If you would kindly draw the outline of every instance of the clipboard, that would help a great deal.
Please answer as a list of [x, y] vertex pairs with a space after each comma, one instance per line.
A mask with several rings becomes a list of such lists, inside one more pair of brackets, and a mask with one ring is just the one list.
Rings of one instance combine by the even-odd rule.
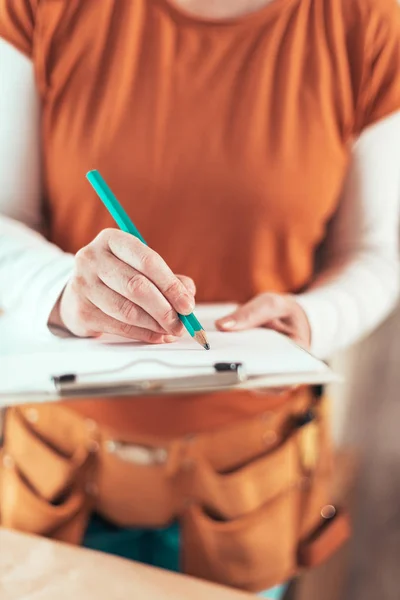
[[[198, 374], [179, 375], [167, 378], [143, 379], [130, 379], [123, 376], [124, 367], [117, 369], [121, 377], [118, 381], [108, 381], [104, 379], [107, 375], [107, 371], [102, 371], [102, 381], [96, 381], [96, 373], [64, 373], [52, 376], [52, 389], [47, 391], [18, 392], [5, 394], [0, 391], [0, 407], [9, 407], [28, 403], [55, 402], [68, 399], [72, 401], [77, 398], [105, 398], [111, 396], [177, 395], [182, 394], [187, 395], [194, 394], [241, 390], [256, 391], [262, 389], [267, 389], [272, 391], [277, 388], [304, 385], [322, 385], [338, 381], [339, 377], [329, 369], [323, 374], [311, 373], [295, 373], [283, 376], [279, 373], [262, 376], [248, 375], [244, 364], [231, 362], [232, 363], [213, 363], [206, 372], [200, 365]], [[142, 361], [136, 361], [129, 365], [140, 366]], [[173, 369], [174, 365], [167, 365]], [[115, 374], [115, 370], [110, 372]]]
[[[81, 397], [111, 395], [127, 395], [172, 394], [205, 391], [212, 389], [229, 389], [248, 380], [242, 363], [215, 363], [210, 366], [210, 373], [200, 373], [203, 368], [199, 367], [199, 374], [166, 378], [129, 380], [123, 378], [124, 371], [130, 366], [138, 366], [145, 361], [132, 361], [134, 362], [111, 372], [119, 372], [122, 376], [121, 380], [114, 383], [106, 383], [95, 381], [96, 373], [66, 374], [53, 377], [55, 389], [60, 398], [65, 397], [72, 398], [76, 396]], [[173, 370], [175, 366], [164, 362], [164, 366]], [[103, 370], [103, 375], [107, 374]]]
[[23, 336], [18, 338], [15, 325], [0, 317], [0, 340], [8, 340], [8, 347], [0, 345], [0, 407], [35, 402], [55, 402], [60, 400], [89, 397], [195, 394], [231, 390], [252, 390], [303, 385], [323, 385], [339, 379], [326, 364], [312, 356], [283, 335], [266, 329], [258, 329], [234, 333], [221, 333], [211, 326], [218, 313], [214, 307], [207, 311], [199, 309], [199, 316], [209, 325], [207, 330], [212, 346], [211, 351], [205, 351], [190, 339], [185, 338], [174, 344], [163, 346], [149, 346], [125, 340], [91, 340], [50, 338], [47, 342], [29, 339]]

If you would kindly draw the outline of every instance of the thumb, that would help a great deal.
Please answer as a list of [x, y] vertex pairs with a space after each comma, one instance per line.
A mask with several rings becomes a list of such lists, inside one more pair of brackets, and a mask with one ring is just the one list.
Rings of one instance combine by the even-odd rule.
[[263, 294], [256, 297], [249, 302], [241, 306], [233, 312], [225, 317], [217, 321], [216, 325], [219, 329], [228, 331], [238, 331], [261, 326], [273, 319], [277, 319], [285, 315], [285, 302], [283, 297], [277, 294]]

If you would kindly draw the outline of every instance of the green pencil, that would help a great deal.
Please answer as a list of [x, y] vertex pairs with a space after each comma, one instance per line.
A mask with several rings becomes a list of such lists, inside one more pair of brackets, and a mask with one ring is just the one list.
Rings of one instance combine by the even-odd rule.
[[[144, 239], [134, 224], [101, 175], [97, 170], [90, 170], [86, 176], [89, 182], [121, 230], [134, 236], [144, 244], [147, 245]], [[200, 345], [209, 351], [210, 347], [204, 329], [193, 313], [187, 316], [178, 313], [179, 318], [188, 332]]]

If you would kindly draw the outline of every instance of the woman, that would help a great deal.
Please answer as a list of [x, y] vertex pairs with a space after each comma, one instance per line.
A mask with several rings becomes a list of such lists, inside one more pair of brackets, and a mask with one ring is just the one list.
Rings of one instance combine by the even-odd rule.
[[[54, 326], [81, 337], [110, 332], [151, 343], [169, 343], [184, 332], [175, 315], [192, 311], [196, 286], [196, 301], [236, 301], [240, 308], [217, 323], [222, 330], [237, 330], [261, 325], [278, 329], [323, 358], [370, 332], [391, 311], [398, 293], [397, 225], [400, 172], [400, 18], [396, 0], [241, 0], [206, 3], [194, 0], [0, 0], [0, 32], [1, 89], [0, 164], [1, 203], [0, 288], [2, 307], [15, 309], [37, 335], [47, 335]], [[74, 417], [86, 417], [94, 427], [147, 448], [162, 448], [166, 441], [213, 430], [216, 435], [256, 418], [271, 407], [271, 395], [217, 394], [189, 398], [83, 401], [74, 404]], [[154, 558], [154, 536], [120, 529], [99, 518], [90, 523], [84, 543], [122, 554], [121, 540], [127, 539], [128, 555], [160, 562]], [[149, 248], [116, 229], [85, 181], [84, 172], [95, 167], [102, 172], [148, 241]], [[177, 528], [157, 531], [172, 553], [174, 563], [179, 541]], [[165, 499], [151, 497], [156, 512]], [[117, 503], [124, 494], [121, 488], [112, 490]], [[54, 424], [63, 408], [51, 408]], [[317, 251], [322, 247], [321, 264], [317, 266]], [[137, 506], [150, 499], [136, 496]], [[141, 525], [131, 517], [129, 525]]]

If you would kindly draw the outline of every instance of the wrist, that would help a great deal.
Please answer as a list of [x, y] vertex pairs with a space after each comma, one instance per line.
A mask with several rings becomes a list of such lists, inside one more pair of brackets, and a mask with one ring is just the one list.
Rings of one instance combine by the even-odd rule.
[[296, 318], [303, 343], [303, 347], [309, 350], [312, 344], [312, 330], [310, 321], [307, 313], [300, 302], [298, 302], [296, 297], [292, 297], [295, 305]]
[[58, 298], [51, 311], [47, 322], [47, 326], [50, 332], [54, 334], [59, 336], [63, 333], [66, 334], [71, 335], [71, 333], [66, 326], [62, 318], [61, 313], [61, 308], [62, 300], [65, 288], [65, 286]]

